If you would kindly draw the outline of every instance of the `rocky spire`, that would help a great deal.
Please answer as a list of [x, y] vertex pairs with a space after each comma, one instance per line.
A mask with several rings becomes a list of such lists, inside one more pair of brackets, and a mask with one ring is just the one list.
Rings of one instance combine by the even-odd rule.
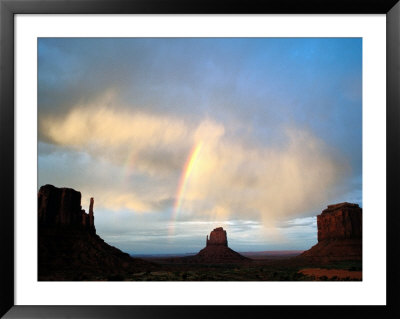
[[90, 227], [94, 227], [94, 214], [93, 210], [94, 202], [94, 198], [92, 197], [91, 199], [90, 197], [89, 213], [89, 221]]

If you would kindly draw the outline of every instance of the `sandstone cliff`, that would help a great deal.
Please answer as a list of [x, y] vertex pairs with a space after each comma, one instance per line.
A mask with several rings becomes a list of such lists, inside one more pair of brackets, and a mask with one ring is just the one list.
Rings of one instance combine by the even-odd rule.
[[108, 244], [96, 234], [94, 223], [94, 199], [90, 199], [89, 215], [81, 208], [81, 193], [69, 188], [58, 188], [51, 185], [45, 185], [40, 188], [38, 195], [38, 280], [122, 280], [125, 276], [140, 270], [154, 268], [154, 264], [136, 258], [132, 258], [127, 254]]
[[318, 242], [331, 239], [351, 239], [356, 238], [360, 239], [362, 234], [362, 209], [356, 204], [351, 204], [346, 202], [334, 205], [329, 205], [327, 209], [323, 210], [321, 214], [317, 216], [318, 234]]
[[358, 205], [345, 202], [340, 204], [330, 205], [317, 216], [318, 238], [318, 243], [310, 249], [302, 253], [299, 257], [300, 258], [321, 262], [325, 262], [347, 260], [361, 260], [362, 256], [362, 210]]
[[82, 209], [81, 202], [81, 193], [70, 188], [58, 188], [52, 185], [45, 185], [40, 188], [38, 195], [38, 218], [39, 226], [69, 226], [79, 228], [84, 228], [91, 231], [95, 231], [93, 210], [94, 200], [92, 197], [90, 200], [89, 215]]
[[218, 245], [227, 246], [228, 246], [227, 236], [226, 231], [221, 227], [217, 227], [219, 228], [215, 228], [210, 234], [210, 238], [209, 239], [207, 234], [206, 246]]

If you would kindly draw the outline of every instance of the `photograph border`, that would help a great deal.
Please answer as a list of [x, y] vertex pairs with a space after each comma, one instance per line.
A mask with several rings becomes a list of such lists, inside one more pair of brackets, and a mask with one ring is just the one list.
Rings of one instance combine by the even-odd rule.
[[[400, 5], [397, 0], [362, 0], [334, 1], [296, 0], [228, 3], [205, 1], [198, 1], [142, 0], [138, 1], [86, 0], [71, 1], [61, 0], [46, 1], [0, 0], [1, 37], [0, 118], [0, 165], [1, 169], [0, 214], [1, 257], [0, 262], [0, 317], [7, 313], [6, 318], [62, 318], [66, 317], [93, 318], [158, 318], [162, 317], [195, 318], [217, 318], [242, 316], [259, 314], [271, 317], [295, 315], [300, 318], [321, 315], [328, 318], [340, 316], [344, 318], [368, 315], [385, 318], [393, 318], [400, 315], [397, 287], [400, 283], [399, 276], [399, 259], [396, 245], [399, 241], [399, 217], [396, 211], [396, 202], [398, 195], [399, 166], [400, 158], [398, 143], [400, 136], [400, 94], [399, 90], [400, 84]], [[387, 252], [387, 273], [385, 278], [387, 285], [387, 306], [19, 306], [15, 306], [14, 267], [14, 253], [15, 165], [14, 144], [15, 140], [14, 95], [14, 22], [15, 14], [44, 14], [54, 14], [238, 14], [386, 14], [386, 63], [387, 95], [386, 116], [387, 205], [387, 225], [386, 230]]]

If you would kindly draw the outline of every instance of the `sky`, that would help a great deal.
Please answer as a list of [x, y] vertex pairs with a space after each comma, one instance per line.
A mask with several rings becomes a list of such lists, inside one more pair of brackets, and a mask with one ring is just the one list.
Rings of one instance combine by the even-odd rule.
[[107, 242], [131, 254], [196, 253], [205, 246], [206, 235], [214, 228], [222, 226], [227, 230], [229, 246], [236, 251], [305, 250], [317, 243], [316, 217], [328, 205], [346, 201], [362, 205], [362, 38], [38, 38], [38, 187], [47, 184], [75, 189], [82, 193], [82, 205], [88, 212], [89, 198], [93, 196], [96, 232]]

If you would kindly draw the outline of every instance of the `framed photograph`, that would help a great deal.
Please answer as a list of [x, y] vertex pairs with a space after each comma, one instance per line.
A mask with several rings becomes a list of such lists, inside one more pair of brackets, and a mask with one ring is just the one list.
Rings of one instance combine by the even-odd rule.
[[178, 2], [97, 1], [1, 2], [1, 128], [2, 204], [1, 314], [8, 318], [25, 317], [209, 317], [257, 315], [309, 317], [311, 312], [317, 315], [351, 317], [370, 314], [389, 319], [400, 312], [396, 303], [398, 218], [395, 212], [399, 125], [399, 4], [394, 1], [351, 1], [344, 6], [330, 1], [315, 5], [312, 1], [235, 5]]

